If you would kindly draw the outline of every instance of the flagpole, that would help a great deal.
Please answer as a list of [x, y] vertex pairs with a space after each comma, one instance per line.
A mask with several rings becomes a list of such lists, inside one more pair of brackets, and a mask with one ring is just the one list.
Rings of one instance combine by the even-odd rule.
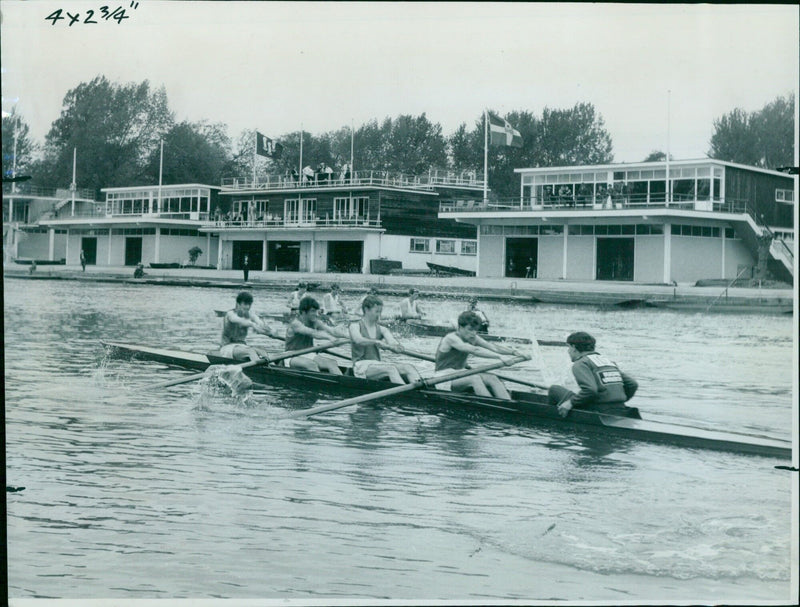
[[256, 184], [256, 173], [257, 149], [258, 145], [257, 141], [258, 137], [258, 133], [256, 130], [254, 133], [254, 141], [253, 164], [253, 188]]
[[71, 187], [72, 198], [71, 205], [71, 215], [74, 216], [75, 214], [75, 207], [76, 185], [76, 146], [73, 149], [73, 171]]
[[671, 192], [670, 169], [670, 104], [671, 90], [668, 90], [667, 106], [667, 138], [666, 161], [666, 204], [668, 207], [672, 199]]
[[161, 213], [163, 212], [162, 205], [162, 186], [163, 164], [163, 138], [160, 143], [160, 161], [159, 174], [158, 197], [158, 212]]
[[351, 143], [350, 166], [350, 180], [351, 184], [354, 174], [354, 122], [351, 118]]
[[298, 185], [302, 184], [303, 180], [303, 127], [301, 123], [300, 140], [300, 149], [299, 168]]
[[484, 113], [484, 124], [485, 128], [484, 139], [484, 180], [483, 201], [485, 204], [488, 200], [488, 112], [485, 108]]

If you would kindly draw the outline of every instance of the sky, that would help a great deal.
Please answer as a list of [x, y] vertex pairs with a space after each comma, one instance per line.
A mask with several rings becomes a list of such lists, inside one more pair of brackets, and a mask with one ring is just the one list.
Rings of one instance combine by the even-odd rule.
[[[155, 87], [163, 85], [177, 120], [224, 122], [234, 140], [246, 128], [274, 136], [303, 129], [317, 134], [401, 114], [426, 115], [449, 135], [465, 122], [471, 127], [486, 107], [503, 113], [523, 109], [540, 116], [544, 108], [567, 109], [580, 102], [592, 102], [612, 137], [615, 162], [639, 162], [652, 151], [668, 149], [677, 160], [706, 157], [715, 119], [737, 107], [752, 112], [798, 88], [798, 7], [790, 5], [735, 5], [508, 3], [396, 3], [162, 2], [121, 0], [107, 5], [124, 7], [129, 18], [119, 22], [101, 19], [102, 1], [19, 2], [2, 1], [2, 110], [15, 109], [30, 125], [32, 138], [40, 143], [60, 112], [66, 91], [101, 74], [118, 83], [149, 81]], [[57, 9], [81, 16], [71, 27], [66, 18], [54, 24], [45, 18]], [[84, 23], [92, 9], [97, 24]]]

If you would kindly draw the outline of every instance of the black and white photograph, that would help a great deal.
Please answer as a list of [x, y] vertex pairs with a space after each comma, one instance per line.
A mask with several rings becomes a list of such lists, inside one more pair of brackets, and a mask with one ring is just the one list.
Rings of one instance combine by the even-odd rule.
[[800, 10], [795, 4], [360, 2], [1, 0], [5, 534], [8, 605], [110, 605], [792, 605], [800, 599], [798, 444], [798, 114]]

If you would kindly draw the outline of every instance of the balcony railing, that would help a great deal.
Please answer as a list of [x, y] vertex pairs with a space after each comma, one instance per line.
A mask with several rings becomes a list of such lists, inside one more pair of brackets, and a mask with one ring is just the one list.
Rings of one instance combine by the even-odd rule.
[[336, 218], [311, 216], [306, 218], [289, 218], [277, 217], [248, 220], [217, 220], [207, 223], [206, 225], [224, 229], [271, 229], [320, 228], [340, 229], [345, 228], [381, 228], [381, 221], [375, 218], [357, 217]]
[[[3, 195], [8, 196], [13, 195], [33, 197], [56, 198], [60, 200], [72, 198], [72, 190], [65, 188], [47, 188], [29, 184], [24, 182], [19, 184], [7, 183], [3, 184]], [[90, 189], [77, 189], [75, 193], [76, 199], [89, 200], [95, 200], [95, 192]]]
[[222, 187], [226, 189], [239, 190], [261, 190], [268, 191], [295, 190], [299, 188], [315, 188], [367, 187], [372, 186], [430, 190], [438, 186], [483, 188], [482, 176], [475, 173], [457, 173], [450, 171], [440, 171], [436, 170], [424, 175], [413, 176], [391, 173], [387, 171], [357, 171], [349, 177], [335, 176], [329, 179], [322, 174], [298, 179], [295, 177], [283, 175], [270, 175], [264, 179], [240, 178], [222, 178]]
[[617, 198], [595, 198], [591, 197], [567, 199], [553, 197], [547, 201], [526, 199], [478, 201], [455, 201], [441, 202], [439, 213], [487, 212], [492, 213], [507, 211], [574, 211], [601, 210], [611, 211], [625, 209], [652, 209], [663, 208], [710, 211], [733, 213], [753, 213], [753, 204], [746, 200], [737, 199], [699, 200], [692, 196], [674, 195], [672, 200], [667, 202], [663, 195], [657, 197], [642, 195], [624, 195]]

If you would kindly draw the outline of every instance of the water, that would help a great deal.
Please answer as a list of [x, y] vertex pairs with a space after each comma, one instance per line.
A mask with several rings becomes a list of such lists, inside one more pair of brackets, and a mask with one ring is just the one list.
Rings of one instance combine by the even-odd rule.
[[[9, 597], [360, 599], [507, 601], [561, 600], [628, 601], [786, 601], [790, 595], [792, 473], [773, 468], [788, 461], [673, 447], [516, 424], [487, 415], [428, 412], [392, 401], [346, 409], [307, 420], [286, 419], [290, 410], [313, 405], [314, 394], [279, 388], [236, 397], [208, 380], [148, 393], [141, 386], [181, 375], [158, 364], [106, 359], [99, 342], [103, 339], [206, 351], [217, 340], [220, 322], [212, 310], [232, 307], [235, 290], [10, 280], [5, 281], [5, 344], [7, 483], [26, 490], [7, 494]], [[571, 330], [588, 330], [598, 338], [599, 348], [641, 381], [635, 403], [650, 418], [718, 429], [790, 437], [792, 418], [792, 319], [784, 317], [683, 314], [659, 310], [603, 311], [588, 307], [528, 306], [486, 302], [494, 333], [562, 340]], [[540, 348], [544, 373], [535, 359], [506, 372], [537, 382], [564, 374], [569, 361], [563, 348]], [[286, 294], [256, 290], [255, 311], [282, 309]], [[456, 316], [465, 303], [438, 299], [427, 306], [435, 320]], [[437, 338], [413, 337], [404, 342], [413, 349], [433, 353]], [[251, 342], [278, 346], [257, 335]], [[398, 305], [389, 297], [387, 313]]]

